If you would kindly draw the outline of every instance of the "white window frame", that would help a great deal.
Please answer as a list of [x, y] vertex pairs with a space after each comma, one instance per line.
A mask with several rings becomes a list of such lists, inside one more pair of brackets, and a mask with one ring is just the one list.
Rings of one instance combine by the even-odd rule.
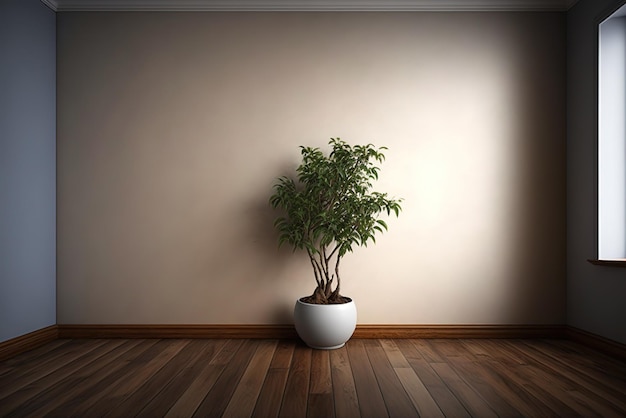
[[599, 24], [598, 31], [598, 155], [598, 259], [602, 261], [626, 262], [626, 6], [625, 4]]

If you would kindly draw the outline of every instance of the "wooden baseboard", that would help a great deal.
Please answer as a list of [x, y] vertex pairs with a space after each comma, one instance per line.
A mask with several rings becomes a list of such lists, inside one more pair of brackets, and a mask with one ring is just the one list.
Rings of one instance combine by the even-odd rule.
[[41, 329], [0, 343], [0, 361], [33, 349], [55, 340], [58, 338], [58, 329], [57, 325], [53, 325]]
[[559, 325], [358, 325], [352, 338], [396, 338], [400, 339], [409, 338], [447, 338], [451, 339], [472, 338], [564, 338], [563, 326]]
[[566, 329], [566, 335], [568, 339], [615, 357], [626, 360], [626, 345], [618, 342], [574, 327], [568, 326]]
[[59, 338], [156, 338], [160, 339], [169, 338], [224, 338], [277, 339], [298, 338], [293, 325], [233, 325], [229, 324], [209, 325], [125, 325], [121, 324], [105, 325], [96, 324], [94, 325], [59, 325]]
[[[53, 325], [7, 341], [0, 343], [0, 361], [35, 348], [59, 338], [218, 338], [291, 339], [298, 338], [293, 325], [233, 325], [229, 324], [211, 325], [116, 325], [84, 324], [82, 325]], [[626, 345], [574, 327], [559, 325], [358, 325], [352, 338], [366, 339], [377, 338], [448, 338], [452, 339], [471, 338], [566, 338], [620, 359], [626, 359]]]
[[[229, 325], [59, 325], [59, 338], [268, 338], [272, 339], [281, 338], [298, 338], [293, 325]], [[379, 338], [532, 338], [564, 338], [564, 327], [559, 325], [358, 325], [353, 337], [366, 339]]]

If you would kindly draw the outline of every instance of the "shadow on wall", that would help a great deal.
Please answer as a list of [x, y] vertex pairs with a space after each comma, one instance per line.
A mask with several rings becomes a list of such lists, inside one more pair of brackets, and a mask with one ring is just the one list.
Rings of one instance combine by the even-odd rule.
[[[236, 323], [260, 323], [289, 324], [293, 322], [293, 305], [295, 301], [291, 293], [299, 287], [298, 283], [309, 284], [307, 276], [305, 281], [296, 272], [308, 268], [306, 256], [298, 251], [294, 253], [290, 247], [286, 245], [279, 247], [278, 232], [273, 225], [280, 212], [272, 208], [268, 201], [273, 189], [269, 184], [282, 175], [295, 176], [295, 169], [286, 166], [276, 171], [280, 174], [262, 177], [268, 179], [268, 187], [259, 189], [259, 192], [231, 202], [227, 222], [219, 228], [225, 228], [228, 234], [221, 234], [219, 247], [210, 249], [210, 254], [205, 263], [205, 270], [211, 277], [210, 281], [218, 288], [226, 291], [225, 299], [250, 305], [238, 310], [240, 317], [229, 319]], [[271, 306], [255, 306], [256, 303], [269, 304]], [[235, 283], [220, 283], [221, 280], [228, 280]]]
[[[565, 141], [565, 108], [562, 104], [565, 96], [565, 79], [560, 75], [565, 73], [565, 57], [564, 52], [557, 59], [542, 50], [535, 61], [525, 62], [519, 59], [515, 98], [518, 115], [514, 151], [515, 189], [514, 210], [516, 220], [511, 231], [512, 253], [517, 256], [510, 261], [510, 269], [513, 280], [511, 304], [510, 309], [517, 309], [517, 315], [532, 318], [538, 312], [549, 313], [549, 317], [560, 317], [565, 321], [565, 238], [566, 234], [565, 213], [566, 194], [565, 163], [566, 148]], [[526, 51], [532, 49], [535, 44], [551, 42], [555, 45], [548, 50], [555, 51], [565, 51], [563, 31], [557, 32], [558, 26], [551, 38], [524, 39]], [[544, 92], [542, 107], [536, 105], [536, 91]], [[543, 293], [539, 295], [536, 289], [545, 288]], [[541, 322], [542, 317], [535, 317], [534, 321]], [[543, 110], [552, 109], [551, 113]]]

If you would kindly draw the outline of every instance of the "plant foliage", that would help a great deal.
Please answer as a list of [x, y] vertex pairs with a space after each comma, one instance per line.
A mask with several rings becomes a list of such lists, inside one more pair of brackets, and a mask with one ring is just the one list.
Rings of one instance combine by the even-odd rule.
[[377, 180], [380, 169], [378, 165], [384, 161], [384, 147], [376, 148], [372, 144], [351, 146], [339, 138], [330, 138], [332, 152], [327, 156], [318, 148], [301, 146], [302, 161], [297, 170], [297, 182], [287, 176], [279, 177], [269, 203], [275, 208], [284, 209], [285, 215], [277, 218], [274, 224], [279, 232], [279, 244], [289, 243], [294, 249], [306, 250], [312, 265], [317, 286], [313, 294], [304, 300], [310, 303], [343, 303], [350, 300], [339, 295], [340, 287], [339, 265], [342, 257], [358, 246], [366, 246], [370, 242], [375, 242], [375, 234], [387, 230], [387, 223], [378, 217], [383, 212], [399, 216], [401, 199], [391, 199], [384, 193], [372, 191], [373, 181]]

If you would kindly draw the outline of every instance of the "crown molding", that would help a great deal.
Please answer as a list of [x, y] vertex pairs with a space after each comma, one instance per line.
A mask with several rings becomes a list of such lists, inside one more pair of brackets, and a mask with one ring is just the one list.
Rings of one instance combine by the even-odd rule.
[[353, 12], [366, 11], [396, 12], [449, 11], [565, 11], [572, 7], [578, 0], [40, 0], [53, 10], [61, 12], [68, 11], [204, 11], [208, 12], [225, 11], [282, 11], [305, 12], [320, 11]]
[[42, 3], [55, 12], [58, 11], [58, 4], [57, 0], [41, 0]]

